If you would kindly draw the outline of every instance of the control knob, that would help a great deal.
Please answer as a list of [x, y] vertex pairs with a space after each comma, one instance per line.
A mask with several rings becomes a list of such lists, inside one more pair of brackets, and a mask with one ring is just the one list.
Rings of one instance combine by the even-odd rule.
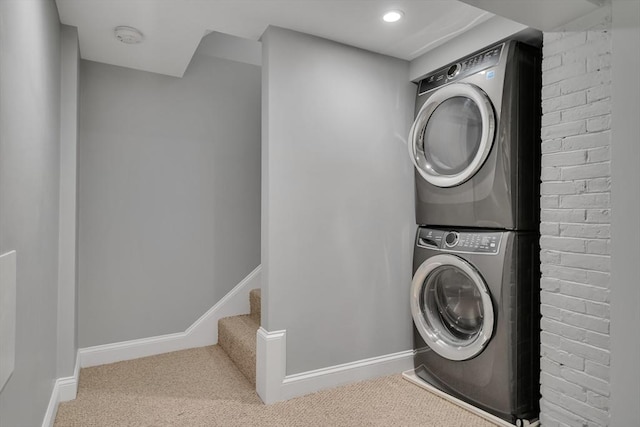
[[452, 232], [447, 233], [445, 237], [445, 243], [447, 247], [453, 247], [458, 243], [459, 237], [459, 233], [454, 231], [450, 231]]
[[460, 69], [461, 68], [459, 64], [454, 64], [448, 69], [447, 73], [447, 77], [450, 79], [454, 77], [459, 73]]

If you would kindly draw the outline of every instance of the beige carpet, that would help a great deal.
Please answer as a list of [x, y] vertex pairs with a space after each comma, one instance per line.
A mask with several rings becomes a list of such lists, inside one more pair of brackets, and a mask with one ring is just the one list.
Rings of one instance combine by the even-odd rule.
[[78, 399], [60, 405], [55, 423], [55, 427], [78, 426], [282, 426], [394, 426], [453, 427], [493, 427], [494, 425], [406, 381], [399, 374], [324, 391], [268, 406], [262, 404], [253, 388], [220, 347], [210, 346], [81, 370]]

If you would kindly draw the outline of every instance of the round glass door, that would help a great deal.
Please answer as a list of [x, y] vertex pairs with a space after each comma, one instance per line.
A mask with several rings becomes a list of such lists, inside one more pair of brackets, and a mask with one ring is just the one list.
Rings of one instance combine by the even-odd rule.
[[418, 331], [429, 347], [442, 356], [451, 360], [464, 360], [474, 357], [482, 351], [492, 335], [494, 325], [493, 306], [486, 284], [478, 272], [467, 262], [456, 256], [447, 254], [434, 256], [423, 263], [414, 276], [411, 293], [411, 311]]
[[410, 132], [409, 139], [409, 148], [412, 161], [423, 178], [432, 184], [441, 187], [450, 187], [461, 184], [471, 178], [484, 163], [492, 147], [495, 130], [495, 118], [491, 104], [485, 93], [473, 84], [457, 83], [440, 88], [432, 94], [419, 111]]

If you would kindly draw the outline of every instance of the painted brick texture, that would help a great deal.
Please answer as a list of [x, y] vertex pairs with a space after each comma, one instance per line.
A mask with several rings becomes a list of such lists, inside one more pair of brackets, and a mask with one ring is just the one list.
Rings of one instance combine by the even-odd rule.
[[609, 324], [610, 220], [610, 147], [611, 80], [610, 63], [611, 59], [610, 14], [605, 12], [597, 25], [585, 31], [559, 31], [544, 34], [543, 47], [541, 212], [541, 396], [541, 422], [544, 427], [565, 426], [593, 427], [609, 425], [609, 371], [610, 357]]

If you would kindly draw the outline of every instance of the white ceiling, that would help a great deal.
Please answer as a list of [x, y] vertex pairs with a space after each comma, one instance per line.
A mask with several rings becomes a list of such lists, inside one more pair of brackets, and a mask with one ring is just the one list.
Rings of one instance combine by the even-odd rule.
[[[175, 76], [182, 76], [203, 36], [212, 31], [224, 33], [257, 41], [269, 24], [326, 38], [354, 46], [407, 60], [413, 59], [493, 16], [492, 14], [455, 0], [56, 0], [61, 22], [78, 28], [81, 55], [84, 59]], [[122, 25], [136, 27], [145, 34], [145, 41], [138, 45], [124, 45], [114, 37], [113, 28]], [[402, 9], [406, 17], [398, 23], [389, 24], [382, 21], [381, 16], [389, 9]]]
[[[540, 30], [548, 31], [586, 14], [601, 6], [605, 0], [314, 0], [56, 0], [61, 22], [78, 28], [81, 55], [84, 59], [175, 76], [182, 76], [203, 36], [211, 32], [222, 33], [257, 41], [269, 24], [303, 32], [402, 59], [411, 60], [491, 18], [495, 14]], [[125, 45], [115, 39], [113, 28], [123, 25], [137, 28], [145, 34], [145, 41], [138, 45]], [[399, 22], [390, 24], [382, 21], [381, 16], [391, 8], [405, 11], [405, 18]]]
[[551, 31], [560, 27], [577, 18], [585, 15], [603, 6], [606, 0], [490, 0], [460, 0], [466, 3], [532, 27], [542, 31]]

